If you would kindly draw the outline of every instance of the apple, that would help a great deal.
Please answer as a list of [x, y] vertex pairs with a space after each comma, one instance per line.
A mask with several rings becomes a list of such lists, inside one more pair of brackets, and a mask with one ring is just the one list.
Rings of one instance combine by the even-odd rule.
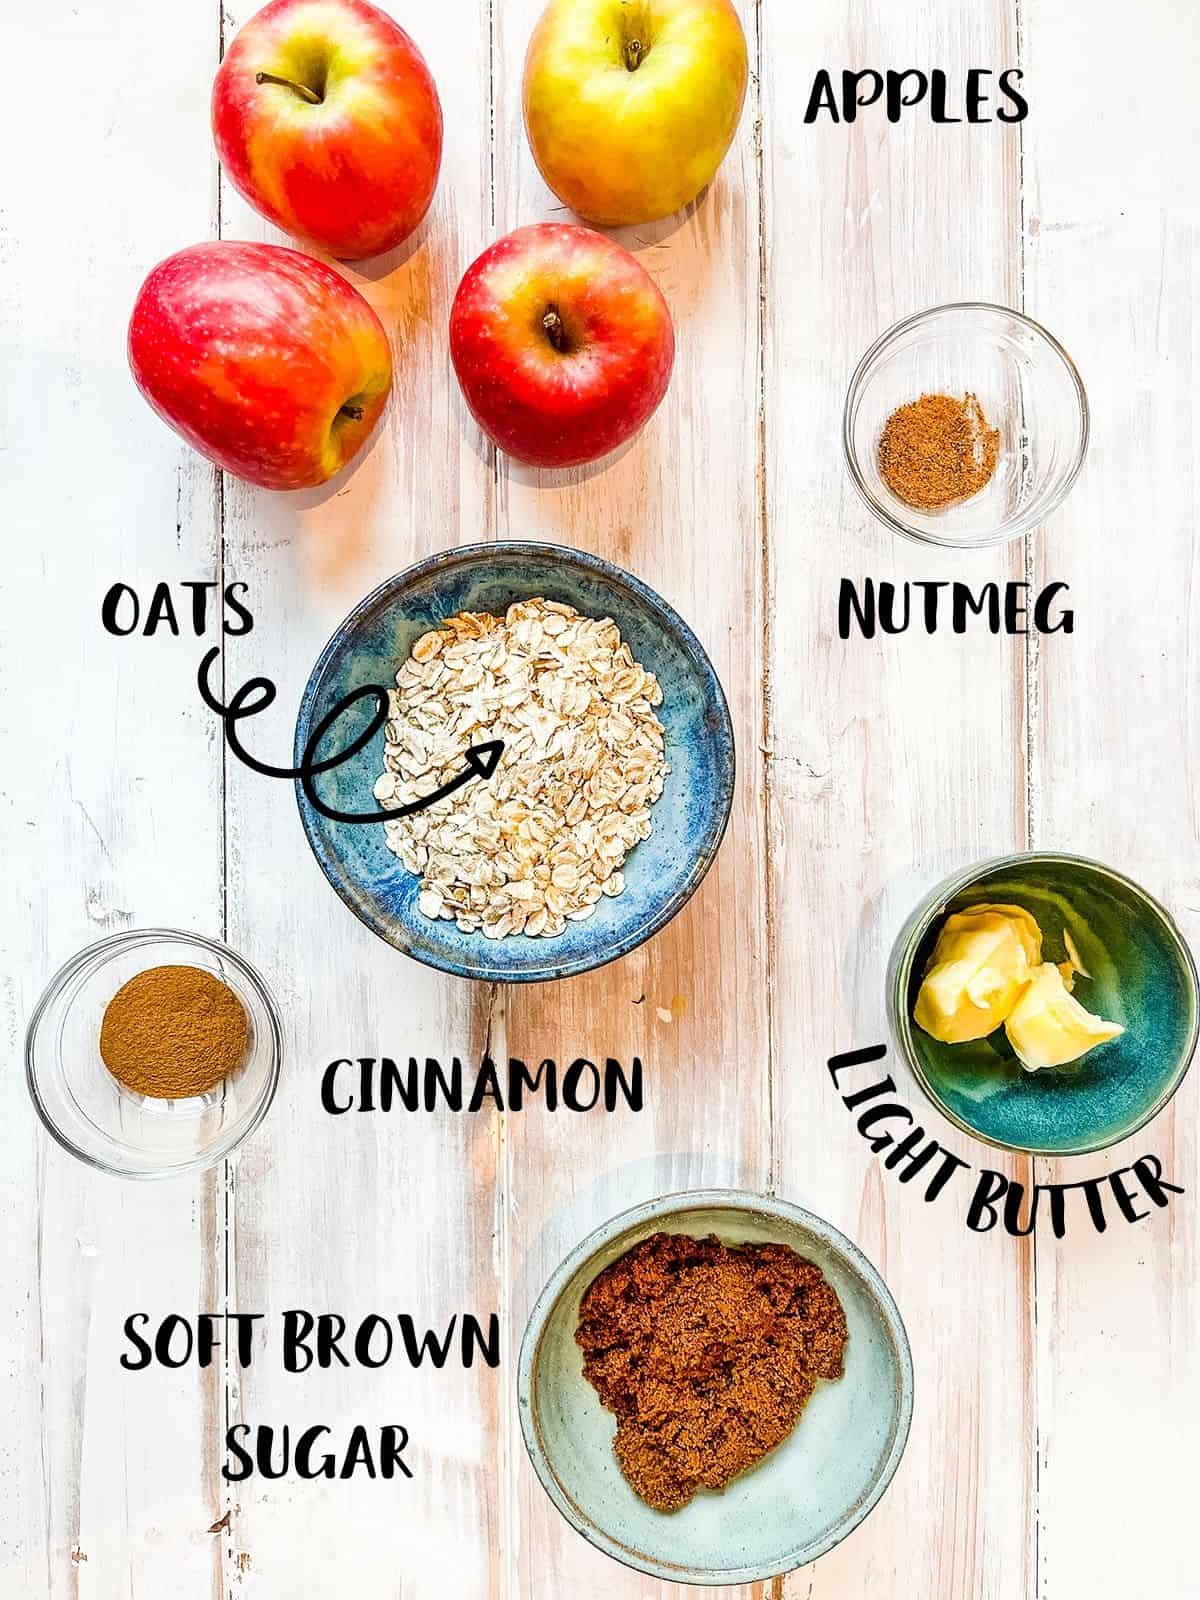
[[743, 104], [748, 76], [747, 46], [740, 19], [729, 0], [550, 0], [536, 27], [527, 50], [524, 75], [524, 116], [531, 149], [543, 177], [555, 195], [579, 215], [603, 227], [644, 223], [667, 216], [693, 200], [713, 177], [731, 145]]
[[523, 462], [540, 467], [562, 467], [587, 463], [617, 448], [641, 428], [659, 404], [667, 388], [674, 359], [674, 331], [666, 301], [650, 276], [630, 253], [610, 238], [574, 224], [537, 224], [518, 229], [490, 246], [468, 269], [455, 294], [450, 323], [451, 358], [471, 413], [487, 435], [501, 448]]
[[212, 100], [212, 126], [219, 156], [234, 186], [252, 206], [287, 232], [315, 242], [340, 259], [359, 259], [392, 249], [414, 232], [430, 205], [438, 177], [442, 147], [442, 115], [435, 84], [416, 45], [392, 19], [365, 0], [273, 0], [238, 31], [216, 76]]
[[169, 257], [150, 272], [139, 292], [129, 326], [128, 355], [135, 382], [154, 410], [197, 450], [224, 469], [252, 483], [280, 490], [310, 487], [327, 480], [356, 454], [382, 411], [391, 383], [391, 356], [384, 328], [365, 298], [333, 268], [290, 249], [272, 245], [218, 241], [194, 245]]

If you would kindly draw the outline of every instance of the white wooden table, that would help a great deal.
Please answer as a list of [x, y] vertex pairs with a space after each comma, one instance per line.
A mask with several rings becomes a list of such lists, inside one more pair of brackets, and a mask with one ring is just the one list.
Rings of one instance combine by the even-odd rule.
[[[206, 120], [218, 49], [254, 8], [248, 0], [43, 0], [7, 16], [0, 221], [0, 448], [4, 906], [3, 1381], [0, 1393], [0, 1593], [60, 1600], [461, 1596], [513, 1600], [682, 1594], [610, 1564], [561, 1522], [525, 1462], [513, 1401], [516, 1350], [532, 1298], [568, 1247], [612, 1212], [651, 1195], [706, 1184], [771, 1190], [824, 1214], [859, 1241], [894, 1288], [914, 1343], [918, 1407], [900, 1475], [869, 1522], [819, 1564], [754, 1594], [813, 1600], [1084, 1600], [1195, 1596], [1192, 1420], [1200, 1403], [1195, 1077], [1131, 1146], [1076, 1164], [1007, 1162], [1021, 1180], [1087, 1176], [1152, 1151], [1189, 1194], [1141, 1224], [1023, 1240], [977, 1235], [879, 1170], [827, 1080], [827, 1055], [884, 1038], [883, 962], [918, 894], [970, 859], [1034, 842], [1100, 856], [1147, 884], [1199, 938], [1195, 515], [1200, 508], [1200, 222], [1196, 99], [1200, 12], [1175, 0], [768, 0], [743, 5], [755, 73], [736, 149], [694, 215], [626, 237], [671, 300], [681, 344], [669, 400], [633, 449], [596, 471], [541, 477], [496, 458], [467, 419], [446, 359], [446, 315], [460, 272], [492, 237], [562, 211], [538, 179], [520, 127], [520, 67], [539, 0], [390, 0], [427, 55], [444, 101], [447, 145], [438, 199], [413, 249], [351, 276], [381, 312], [396, 345], [397, 393], [366, 459], [334, 493], [273, 497], [220, 477], [151, 417], [124, 367], [124, 327], [140, 277], [161, 256], [203, 237], [274, 238], [219, 178]], [[317, 649], [357, 597], [416, 558], [458, 542], [540, 535], [600, 552], [648, 580], [693, 623], [724, 681], [736, 720], [741, 770], [731, 834], [700, 895], [661, 937], [611, 969], [558, 985], [503, 991], [442, 979], [378, 943], [332, 896], [305, 847], [291, 794], [229, 762], [194, 693], [195, 639], [114, 640], [97, 619], [109, 583], [232, 577], [250, 584], [256, 629], [225, 647], [230, 681], [266, 670], [282, 690], [263, 740], [287, 749], [292, 711]], [[139, 1187], [94, 1176], [48, 1143], [27, 1101], [20, 1063], [24, 1022], [45, 979], [75, 949], [108, 932], [157, 922], [223, 936], [266, 971], [286, 1011], [286, 1073], [271, 1116], [233, 1164], [194, 1181]], [[846, 379], [868, 341], [903, 313], [960, 297], [1002, 300], [1045, 320], [1078, 359], [1094, 409], [1091, 458], [1068, 503], [1026, 545], [965, 556], [906, 546], [867, 519], [843, 474], [838, 433]], [[249, 1370], [121, 1371], [126, 1314], [287, 1309], [500, 1313], [505, 1344], [499, 1372], [341, 1372], [288, 1378], [268, 1352]], [[481, 1055], [644, 1057], [649, 1103], [638, 1115], [327, 1117], [317, 1101], [319, 1069], [339, 1054]], [[904, 636], [841, 645], [834, 630], [838, 580], [873, 577], [1067, 580], [1078, 617], [1074, 637]], [[1021, 126], [933, 127], [924, 114], [805, 126], [803, 105], [818, 67], [1023, 66], [1032, 112]], [[235, 1420], [403, 1421], [413, 1432], [417, 1477], [401, 1485], [221, 1481], [224, 1429]], [[928, 1113], [927, 1125], [974, 1166], [984, 1151]]]

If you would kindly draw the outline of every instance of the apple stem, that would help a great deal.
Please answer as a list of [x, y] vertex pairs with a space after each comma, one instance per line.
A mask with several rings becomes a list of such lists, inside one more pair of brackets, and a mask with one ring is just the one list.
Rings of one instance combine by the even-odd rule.
[[642, 42], [635, 38], [627, 42], [624, 54], [627, 69], [632, 72], [637, 70], [643, 57], [644, 49]]
[[552, 346], [560, 353], [566, 353], [568, 345], [566, 329], [557, 307], [550, 305], [542, 317], [542, 325]]
[[255, 76], [256, 83], [260, 85], [267, 83], [289, 88], [309, 104], [318, 105], [322, 103], [322, 97], [306, 85], [297, 82], [268, 72], [258, 71]]

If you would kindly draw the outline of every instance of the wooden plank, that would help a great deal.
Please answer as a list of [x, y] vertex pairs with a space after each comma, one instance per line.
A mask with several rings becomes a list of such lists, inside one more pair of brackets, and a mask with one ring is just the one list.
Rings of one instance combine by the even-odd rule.
[[[647, 1070], [645, 1111], [581, 1119], [531, 1113], [509, 1120], [506, 1141], [506, 1249], [511, 1261], [511, 1348], [515, 1348], [533, 1300], [562, 1255], [609, 1215], [648, 1197], [702, 1185], [763, 1188], [769, 1166], [761, 732], [761, 561], [758, 494], [758, 188], [752, 88], [734, 148], [706, 196], [681, 219], [615, 233], [661, 284], [675, 318], [679, 352], [670, 391], [658, 415], [631, 447], [591, 470], [542, 474], [499, 460], [495, 533], [548, 538], [594, 551], [638, 574], [674, 605], [700, 635], [729, 696], [737, 740], [739, 779], [733, 819], [718, 861], [692, 904], [657, 938], [621, 962], [579, 979], [509, 992], [502, 1015], [506, 1052], [525, 1058], [640, 1055]], [[549, 1501], [526, 1463], [511, 1410], [506, 1413], [506, 1458], [517, 1466], [504, 1534], [506, 1594], [541, 1593], [549, 1573], [566, 1593], [597, 1586], [611, 1596], [645, 1596], [649, 1582], [609, 1562], [574, 1534]], [[538, 176], [521, 125], [520, 79], [526, 43], [542, 7], [537, 0], [496, 7], [496, 233], [534, 220], [573, 220]], [[754, 49], [753, 6], [741, 8]], [[649, 1585], [666, 1596], [675, 1586]]]
[[[840, 578], [1001, 580], [1020, 575], [1020, 552], [941, 552], [905, 543], [871, 521], [856, 499], [840, 458], [841, 407], [852, 368], [873, 339], [899, 317], [934, 304], [972, 297], [1010, 302], [1018, 295], [1019, 135], [1001, 125], [936, 127], [920, 109], [891, 125], [870, 109], [851, 125], [803, 121], [815, 69], [939, 65], [958, 86], [971, 66], [1016, 64], [1013, 7], [1002, 2], [967, 8], [822, 4], [762, 8], [770, 275], [766, 289], [767, 494], [771, 537], [770, 806], [776, 1173], [779, 1191], [828, 1217], [859, 1242], [893, 1287], [913, 1343], [917, 1404], [907, 1455], [888, 1496], [853, 1537], [782, 1590], [797, 1597], [949, 1595], [1011, 1600], [1032, 1593], [1033, 1382], [1028, 1248], [969, 1235], [954, 1204], [925, 1206], [872, 1159], [821, 1065], [830, 1054], [886, 1039], [884, 971], [891, 943], [910, 910], [948, 871], [1024, 838], [1019, 648], [1001, 636], [920, 634], [840, 642], [835, 627]], [[976, 1164], [980, 1150], [931, 1111], [902, 1067], [893, 1063], [904, 1098], [947, 1149]]]
[[[0, 702], [6, 871], [0, 891], [4, 978], [0, 1028], [6, 1063], [0, 1170], [1, 1294], [7, 1317], [0, 1425], [5, 1440], [0, 1585], [6, 1593], [109, 1600], [135, 1593], [210, 1593], [217, 1557], [205, 1436], [217, 1390], [194, 1371], [133, 1375], [119, 1369], [123, 1320], [132, 1310], [193, 1312], [210, 1301], [214, 1179], [128, 1185], [85, 1169], [45, 1138], [26, 1095], [20, 1063], [25, 1022], [44, 983], [76, 949], [121, 929], [164, 923], [220, 933], [221, 849], [220, 755], [194, 701], [195, 639], [111, 639], [100, 627], [100, 602], [110, 583], [213, 578], [217, 568], [213, 474], [145, 408], [127, 374], [123, 333], [142, 274], [172, 249], [209, 234], [215, 209], [205, 99], [216, 52], [216, 6], [205, 1], [168, 14], [149, 0], [99, 12], [54, 0], [5, 20], [14, 69], [0, 108], [6, 163], [0, 211], [0, 518], [6, 537], [0, 600], [5, 692]], [[129, 71], [161, 57], [170, 69]]]
[[[1194, 82], [1200, 66], [1200, 16], [1162, 0], [1140, 7], [1135, 29], [1109, 24], [1083, 30], [1054, 6], [1038, 0], [1023, 7], [1031, 81], [1048, 85], [1025, 127], [1027, 307], [1062, 339], [1080, 366], [1093, 409], [1093, 446], [1082, 478], [1037, 545], [1037, 574], [1071, 581], [1077, 633], [1040, 652], [1034, 748], [1040, 781], [1033, 842], [1094, 856], [1133, 876], [1174, 911], [1194, 949], [1200, 941], [1200, 904], [1195, 867], [1200, 799], [1191, 751], [1196, 748], [1196, 530], [1200, 515], [1199, 323], [1195, 306], [1200, 254], [1194, 159], [1197, 144]], [[1200, 1313], [1200, 1244], [1194, 1195], [1197, 1086], [1195, 1070], [1168, 1110], [1139, 1135], [1100, 1155], [1038, 1166], [1041, 1181], [1070, 1181], [1113, 1171], [1150, 1152], [1188, 1193], [1143, 1222], [1038, 1239], [1039, 1561], [1043, 1595], [1144, 1594], [1179, 1600], [1195, 1592], [1188, 1476], [1181, 1451], [1181, 1424], [1200, 1404], [1200, 1362], [1195, 1335]]]
[[[350, 1319], [405, 1311], [437, 1327], [465, 1310], [484, 1318], [500, 1305], [494, 1244], [499, 1129], [488, 1116], [328, 1117], [318, 1103], [319, 1070], [335, 1056], [367, 1054], [481, 1057], [487, 1024], [487, 989], [439, 977], [381, 944], [336, 901], [305, 846], [291, 790], [231, 767], [228, 798], [230, 938], [262, 964], [281, 997], [288, 1059], [276, 1108], [239, 1163], [231, 1209], [229, 1300], [240, 1309], [267, 1313], [275, 1325], [266, 1355], [233, 1386], [229, 1419], [254, 1424], [325, 1422], [343, 1436], [353, 1423], [399, 1422], [412, 1434], [413, 1482], [251, 1480], [230, 1489], [225, 1583], [267, 1593], [438, 1593], [450, 1563], [463, 1594], [490, 1593], [499, 1475], [495, 1457], [501, 1373], [356, 1369], [288, 1377], [279, 1364], [278, 1317], [288, 1307], [337, 1312]], [[451, 297], [463, 267], [483, 247], [487, 222], [488, 34], [471, 0], [416, 14], [409, 5], [390, 5], [427, 57], [442, 97], [446, 139], [441, 181], [431, 214], [410, 244], [372, 264], [343, 270], [379, 310], [394, 345], [396, 392], [379, 432], [353, 474], [313, 494], [280, 497], [226, 482], [227, 569], [250, 584], [257, 626], [226, 653], [231, 684], [263, 670], [280, 684], [280, 706], [254, 732], [257, 747], [289, 752], [294, 710], [317, 652], [352, 604], [386, 577], [433, 551], [478, 538], [486, 520], [491, 474], [464, 435], [444, 338]], [[281, 240], [225, 186], [222, 210], [224, 235]], [[256, 7], [249, 0], [226, 13], [226, 40]]]

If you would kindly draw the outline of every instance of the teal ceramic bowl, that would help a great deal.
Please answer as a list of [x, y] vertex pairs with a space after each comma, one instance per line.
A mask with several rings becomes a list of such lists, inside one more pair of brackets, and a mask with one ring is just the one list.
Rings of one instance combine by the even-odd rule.
[[[889, 1008], [895, 1045], [929, 1098], [959, 1128], [991, 1144], [1018, 1152], [1059, 1156], [1095, 1152], [1136, 1132], [1167, 1103], [1187, 1073], [1197, 1042], [1197, 973], [1191, 953], [1168, 913], [1140, 886], [1100, 863], [1067, 854], [1031, 851], [974, 865], [943, 882], [913, 913], [894, 946], [888, 977]], [[1077, 978], [1074, 997], [1090, 1012], [1122, 1025], [1127, 1031], [1064, 1068], [1028, 1072], [1019, 1064], [1002, 1028], [986, 1039], [951, 1046], [934, 1040], [913, 1021], [913, 1010], [927, 963], [946, 915], [982, 902], [1013, 903], [1028, 909], [1042, 927], [1044, 960], [1060, 962], [1067, 958], [1064, 931], [1069, 932], [1090, 978]]]
[[[387, 849], [382, 826], [344, 824], [320, 815], [297, 785], [300, 816], [311, 848], [334, 890], [373, 932], [410, 956], [444, 972], [486, 981], [540, 981], [585, 972], [625, 954], [664, 927], [695, 892], [715, 857], [730, 815], [735, 773], [733, 730], [724, 694], [703, 648], [682, 619], [645, 584], [599, 557], [554, 544], [512, 541], [461, 547], [430, 558], [387, 581], [362, 602], [335, 633], [316, 663], [301, 702], [295, 737], [297, 766], [315, 727], [345, 696], [368, 685], [390, 686], [417, 637], [460, 611], [502, 613], [515, 600], [537, 596], [573, 605], [586, 616], [613, 618], [638, 661], [655, 674], [662, 688], [666, 757], [671, 770], [652, 814], [653, 830], [627, 857], [624, 893], [601, 901], [593, 918], [569, 924], [558, 938], [511, 937], [495, 941], [459, 931], [454, 921], [428, 919], [418, 911], [419, 880]], [[317, 792], [327, 805], [350, 814], [372, 810], [374, 780], [384, 770], [382, 730], [360, 755], [317, 779]], [[338, 720], [336, 741], [319, 752], [346, 747], [369, 725], [374, 703], [361, 702]]]
[[[518, 1398], [523, 1435], [535, 1472], [559, 1511], [585, 1539], [626, 1566], [670, 1582], [707, 1585], [765, 1582], [811, 1562], [831, 1549], [865, 1518], [884, 1493], [903, 1454], [913, 1410], [913, 1370], [907, 1335], [893, 1299], [873, 1265], [830, 1224], [793, 1205], [758, 1195], [716, 1189], [664, 1197], [619, 1215], [584, 1240], [558, 1268], [535, 1305], [524, 1337], [518, 1373]], [[582, 1357], [574, 1336], [583, 1295], [600, 1271], [645, 1238], [659, 1231], [718, 1237], [725, 1243], [782, 1242], [819, 1266], [842, 1301], [849, 1329], [843, 1378], [819, 1386], [792, 1434], [772, 1454], [720, 1492], [701, 1492], [683, 1509], [669, 1515], [653, 1510], [637, 1496], [621, 1474], [612, 1448], [616, 1424], [583, 1375]]]

